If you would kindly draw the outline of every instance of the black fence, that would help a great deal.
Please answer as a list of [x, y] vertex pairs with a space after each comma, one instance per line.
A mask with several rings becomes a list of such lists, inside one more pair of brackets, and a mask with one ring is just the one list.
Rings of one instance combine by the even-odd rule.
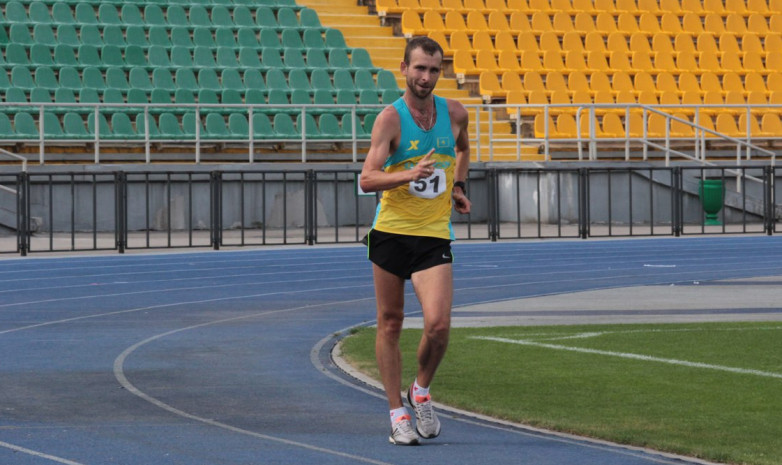
[[[305, 245], [359, 242], [372, 224], [379, 196], [362, 192], [358, 186], [359, 170], [299, 170], [263, 171], [160, 171], [138, 172], [112, 171], [26, 173], [0, 174], [0, 253], [115, 250], [121, 253], [131, 249]], [[466, 186], [474, 208], [471, 214], [452, 216], [457, 240], [487, 240], [647, 236], [675, 236], [701, 234], [772, 234], [779, 231], [779, 219], [782, 215], [782, 196], [776, 188], [779, 172], [771, 166], [689, 167], [599, 167], [520, 169], [473, 169]]]

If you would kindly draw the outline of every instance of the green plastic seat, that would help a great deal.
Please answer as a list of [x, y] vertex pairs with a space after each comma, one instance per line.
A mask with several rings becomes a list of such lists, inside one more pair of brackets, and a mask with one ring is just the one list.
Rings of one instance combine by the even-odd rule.
[[201, 89], [210, 89], [216, 91], [222, 90], [222, 86], [220, 82], [217, 74], [214, 68], [206, 68], [202, 69], [198, 72], [198, 84]]
[[[145, 104], [149, 103], [146, 90], [139, 88], [131, 88], [127, 93], [126, 102], [129, 104]], [[133, 109], [128, 109], [128, 111], [139, 111], [141, 108], [131, 108]], [[108, 89], [111, 90], [118, 90], [116, 89]], [[120, 96], [121, 98], [121, 91]], [[105, 94], [104, 99], [105, 101]]]
[[250, 89], [245, 93], [244, 102], [247, 105], [262, 105], [266, 104], [266, 95], [265, 91], [258, 89]]
[[207, 28], [198, 28], [193, 31], [193, 42], [195, 47], [202, 47], [210, 49], [216, 46], [211, 30]]
[[216, 66], [216, 62], [211, 48], [206, 47], [202, 46], [195, 46], [193, 53], [193, 61], [194, 67], [204, 69], [214, 69]]
[[[82, 116], [75, 112], [68, 112], [63, 117], [63, 131], [66, 137], [70, 139], [87, 139], [91, 138], [90, 134], [88, 133]], [[93, 119], [94, 115], [92, 115]]]
[[314, 90], [325, 90], [332, 94], [335, 90], [333, 85], [331, 76], [326, 69], [314, 69], [310, 76], [311, 81], [311, 85]]
[[[176, 47], [183, 47], [189, 49], [194, 47], [194, 46], [189, 29], [186, 27], [180, 26], [176, 26], [171, 29], [170, 34], [170, 40], [172, 45]], [[172, 61], [173, 59], [173, 52], [172, 54]]]
[[[220, 101], [222, 104], [235, 105], [239, 105], [243, 104], [242, 96], [237, 90], [233, 89], [224, 89], [221, 93], [220, 97]], [[229, 108], [228, 111], [232, 112], [239, 111], [239, 108]]]
[[53, 91], [59, 87], [59, 83], [53, 68], [42, 66], [35, 69], [34, 78], [36, 88], [40, 88], [49, 91]]
[[253, 14], [247, 6], [243, 5], [238, 5], [233, 8], [233, 17], [232, 15], [233, 23], [238, 27], [256, 27], [256, 23], [253, 19]]
[[128, 26], [135, 25], [145, 25], [144, 17], [139, 9], [139, 6], [133, 3], [124, 3], [121, 8], [121, 19], [124, 24]]
[[32, 65], [37, 66], [51, 66], [55, 64], [52, 57], [52, 51], [50, 47], [46, 45], [35, 43], [30, 49], [30, 60]]
[[58, 116], [54, 113], [48, 111], [44, 113], [43, 126], [43, 130], [44, 136], [50, 139], [60, 139], [64, 138], [64, 132], [60, 123]]
[[242, 75], [243, 79], [244, 86], [248, 91], [253, 90], [259, 90], [265, 93], [267, 89], [266, 85], [265, 80], [259, 69], [255, 68], [251, 68], [244, 71]]
[[118, 47], [123, 49], [127, 46], [127, 42], [123, 33], [122, 27], [117, 25], [111, 25], [105, 27], [103, 31], [103, 37], [105, 45], [110, 45]]
[[302, 28], [315, 29], [322, 29], [323, 27], [320, 21], [317, 11], [307, 7], [303, 7], [299, 12], [299, 21]]
[[291, 28], [292, 29], [299, 29], [300, 25], [299, 20], [294, 9], [285, 7], [277, 9], [277, 19], [278, 27], [281, 29]]
[[149, 26], [163, 26], [167, 25], [167, 21], [160, 4], [154, 3], [149, 3], [144, 8], [144, 22]]
[[125, 49], [125, 53], [124, 57], [126, 66], [133, 67], [142, 67], [147, 66], [147, 59], [144, 50], [141, 46], [135, 45], [128, 45]]
[[200, 119], [197, 119], [195, 113], [191, 112], [187, 112], [182, 117], [182, 129], [185, 136], [195, 137], [197, 133], [203, 136], [205, 132], [203, 125]]
[[[125, 74], [124, 70], [117, 68], [109, 68], [106, 72], [106, 87], [118, 89], [126, 91], [130, 88], [128, 81]], [[133, 69], [139, 69], [138, 67]]]
[[67, 45], [73, 48], [77, 48], [81, 43], [79, 37], [73, 24], [61, 24], [57, 26], [56, 35], [57, 40], [59, 44], [63, 45]]
[[15, 87], [27, 90], [33, 89], [35, 85], [34, 81], [29, 69], [25, 66], [17, 65], [12, 68], [11, 73], [11, 82]]
[[168, 52], [169, 48], [157, 45], [151, 45], [147, 51], [147, 58], [148, 66], [152, 68], [156, 68], [160, 67], [168, 69], [172, 66]]
[[306, 60], [307, 66], [311, 69], [316, 70], [320, 69], [325, 70], [329, 70], [329, 65], [324, 49], [311, 48], [313, 49], [307, 49], [306, 54]]
[[[341, 121], [341, 126], [342, 132], [346, 137], [351, 138], [353, 137], [353, 116], [351, 113], [347, 113], [342, 116]], [[367, 138], [368, 136], [364, 131], [364, 129], [360, 121], [357, 121], [358, 124], [355, 124], [355, 134], [356, 138]]]
[[340, 126], [340, 123], [336, 115], [330, 113], [326, 113], [319, 116], [318, 121], [318, 126], [321, 136], [328, 139], [340, 139], [345, 137]]
[[264, 139], [273, 139], [277, 137], [269, 118], [265, 113], [254, 112], [252, 118], [253, 134], [255, 138]]
[[287, 48], [303, 49], [304, 45], [300, 34], [298, 30], [294, 29], [284, 29], [281, 34], [281, 43], [282, 47]]
[[52, 6], [52, 20], [55, 24], [62, 25], [73, 25], [76, 23], [70, 6], [64, 2], [55, 2]]
[[334, 87], [337, 91], [342, 90], [346, 90], [355, 91], [355, 87], [354, 83], [353, 78], [350, 71], [346, 69], [337, 69], [333, 75]]
[[121, 105], [125, 103], [125, 94], [130, 92], [131, 89], [127, 91], [115, 88], [108, 88], [103, 91], [101, 101], [105, 104], [112, 104]]
[[340, 70], [350, 70], [354, 69], [352, 65], [345, 49], [331, 49], [328, 54], [328, 63], [330, 68], [335, 71]]
[[97, 89], [84, 87], [79, 90], [79, 103], [87, 105], [94, 104], [102, 103], [102, 102]]
[[218, 47], [216, 50], [216, 64], [219, 69], [235, 68], [239, 65], [236, 54], [233, 47]]
[[17, 138], [24, 139], [39, 139], [39, 134], [37, 126], [33, 117], [30, 113], [24, 112], [19, 112], [14, 115], [14, 132]]
[[161, 138], [168, 139], [178, 139], [184, 136], [184, 133], [176, 116], [171, 113], [162, 113], [158, 119], [158, 131]]
[[363, 121], [363, 130], [366, 134], [371, 135], [374, 124], [377, 117], [377, 113], [370, 113], [365, 115]]
[[103, 66], [116, 67], [124, 67], [125, 63], [121, 49], [115, 45], [104, 45], [101, 50], [101, 58]]
[[193, 62], [191, 54], [189, 48], [182, 46], [176, 45], [170, 48], [170, 63], [172, 67], [177, 68], [183, 67], [186, 68], [190, 68], [193, 66]]
[[177, 88], [182, 89], [187, 89], [193, 91], [198, 89], [198, 84], [195, 76], [191, 68], [180, 68], [176, 70], [175, 77], [175, 81]]
[[29, 17], [31, 23], [38, 25], [50, 25], [53, 21], [51, 16], [49, 10], [48, 6], [43, 2], [39, 1], [34, 1], [29, 4], [28, 9]]
[[153, 88], [149, 73], [146, 69], [137, 67], [131, 69], [129, 73], [129, 77], [128, 82], [129, 87], [133, 89], [140, 89], [150, 93]]
[[186, 89], [177, 89], [174, 94], [174, 103], [179, 104], [187, 104], [187, 105], [196, 103], [196, 99], [194, 94], [192, 90]]
[[240, 27], [237, 31], [237, 47], [244, 48], [259, 49], [261, 48], [256, 32], [253, 28], [249, 27]]
[[175, 4], [167, 6], [166, 19], [167, 23], [171, 26], [189, 26], [190, 24], [185, 9], [180, 5]]
[[270, 7], [266, 6], [261, 6], [256, 9], [256, 25], [262, 29], [269, 29], [274, 30], [279, 27], [276, 17], [273, 11]]
[[229, 139], [230, 135], [223, 115], [213, 112], [207, 114], [205, 120], [205, 137], [209, 139]]
[[[321, 112], [333, 112], [336, 110], [334, 108], [330, 108], [331, 105], [334, 105], [335, 101], [333, 93], [331, 91], [323, 89], [316, 89], [313, 93], [313, 103], [319, 106]], [[340, 112], [349, 111], [348, 109], [343, 108], [336, 111]]]
[[24, 45], [19, 43], [9, 43], [6, 48], [6, 62], [10, 65], [22, 65], [26, 66], [29, 65], [29, 58], [26, 49]]
[[172, 103], [172, 97], [171, 93], [174, 89], [165, 89], [157, 87], [152, 90], [148, 101], [152, 104], [164, 105], [168, 105]]
[[248, 70], [253, 69], [258, 70], [264, 67], [261, 62], [259, 54], [257, 50], [252, 48], [246, 47], [241, 47], [239, 50], [238, 59], [240, 67]]
[[384, 89], [381, 94], [381, 103], [387, 105], [392, 103], [400, 97], [401, 97], [402, 93], [401, 89]]
[[395, 75], [390, 71], [384, 69], [377, 72], [377, 88], [382, 91], [388, 89], [399, 90], [399, 88]]
[[350, 111], [348, 106], [356, 105], [358, 102], [355, 94], [353, 90], [347, 89], [340, 89], [336, 91], [335, 100], [336, 104], [343, 105], [342, 111]]
[[280, 53], [280, 49], [267, 48], [263, 48], [261, 54], [261, 62], [263, 67], [270, 70], [275, 69], [280, 69], [285, 67]]
[[228, 48], [232, 49], [232, 50], [237, 48], [237, 44], [233, 29], [228, 27], [220, 27], [215, 30], [215, 43], [217, 47]]
[[269, 48], [280, 49], [282, 46], [279, 37], [274, 29], [261, 29], [259, 36], [259, 41], [261, 48]]
[[305, 134], [307, 138], [317, 139], [322, 137], [318, 127], [317, 123], [313, 115], [309, 113], [305, 113], [303, 116], [300, 112], [296, 117], [296, 126], [298, 134]]
[[75, 94], [72, 89], [60, 87], [54, 91], [54, 103], [71, 104], [76, 104], [77, 102]]
[[59, 68], [58, 79], [59, 87], [69, 89], [73, 91], [77, 91], [83, 87], [81, 77], [77, 69], [73, 67], [69, 66]]
[[17, 1], [13, 0], [6, 3], [5, 6], [5, 17], [7, 22], [12, 23], [28, 24], [30, 20], [27, 14], [27, 10], [23, 4]]
[[284, 49], [283, 60], [285, 67], [289, 69], [308, 69], [308, 65], [305, 61], [302, 53], [303, 49], [297, 49], [288, 48]]
[[367, 90], [371, 90], [377, 93], [377, 87], [374, 79], [371, 72], [365, 69], [360, 69], [355, 72], [354, 81], [355, 87], [357, 91]]
[[352, 67], [358, 69], [365, 69], [370, 70], [375, 72], [379, 70], [379, 68], [375, 67], [372, 62], [371, 57], [366, 49], [362, 48], [353, 48], [351, 52], [350, 58]]
[[[312, 104], [312, 98], [308, 92], [304, 90], [298, 89], [291, 90], [290, 103], [294, 105], [305, 105]], [[301, 108], [295, 108], [291, 110], [299, 113], [301, 112]]]
[[117, 139], [134, 139], [138, 137], [138, 135], [135, 130], [128, 114], [121, 112], [112, 114], [111, 119], [111, 129], [113, 137]]
[[[113, 137], [113, 135], [105, 115], [102, 113], [98, 113], [98, 123], [97, 121], [98, 129], [98, 134], [100, 139], [108, 139]], [[92, 136], [94, 136], [96, 132], [95, 114], [93, 113], [86, 116], [87, 124], [87, 132]]]
[[306, 72], [304, 69], [291, 69], [288, 74], [288, 79], [289, 87], [293, 90], [303, 90], [309, 94], [311, 94], [313, 90], [310, 81]]
[[237, 91], [240, 95], [245, 92], [245, 87], [238, 69], [236, 68], [228, 68], [221, 71], [220, 81], [224, 89], [228, 89]]
[[14, 138], [14, 131], [12, 126], [11, 121], [8, 115], [0, 112], [0, 139], [10, 139]]
[[152, 78], [153, 88], [173, 92], [176, 88], [171, 72], [169, 70], [161, 68], [155, 68], [152, 73]]
[[78, 47], [78, 57], [79, 65], [83, 67], [91, 66], [94, 67], [102, 67], [103, 63], [100, 57], [97, 46], [86, 44], [84, 44]]
[[85, 25], [82, 25], [79, 32], [80, 38], [82, 44], [92, 46], [98, 48], [102, 47], [105, 43], [104, 43], [102, 35], [97, 25], [89, 24]]
[[51, 24], [39, 23], [34, 26], [33, 33], [33, 39], [36, 44], [41, 44], [50, 47], [55, 47], [59, 43], [56, 38], [53, 30]]
[[92, 3], [77, 3], [75, 10], [75, 18], [76, 22], [84, 27], [84, 25], [98, 25], [98, 20]]
[[321, 30], [309, 28], [304, 30], [302, 37], [303, 45], [305, 49], [325, 49], [325, 44]]
[[228, 118], [228, 130], [232, 138], [239, 139], [249, 139], [249, 124], [247, 118], [244, 114], [240, 113], [231, 113]]
[[144, 26], [133, 25], [126, 28], [126, 41], [128, 46], [135, 46], [139, 47], [143, 49], [149, 46], [149, 42], [147, 38], [147, 34]]
[[[380, 105], [379, 95], [376, 90], [370, 89], [364, 89], [359, 92], [358, 104], [363, 105]], [[378, 111], [378, 108], [367, 108], [367, 110], [372, 111]]]
[[172, 45], [168, 32], [167, 28], [164, 26], [153, 26], [149, 28], [148, 37], [148, 41], [151, 46], [158, 46], [166, 48]]
[[25, 89], [17, 87], [10, 87], [5, 90], [5, 103], [27, 103], [28, 99], [27, 95], [30, 89]]
[[275, 135], [279, 138], [292, 139], [301, 137], [299, 133], [294, 126], [293, 121], [289, 115], [285, 113], [275, 113], [273, 120], [273, 126]]
[[338, 29], [328, 28], [325, 32], [325, 44], [326, 48], [330, 50], [339, 49], [347, 50], [351, 49], [347, 46], [343, 33]]
[[101, 3], [98, 9], [98, 22], [103, 25], [118, 25], [122, 24], [119, 14], [116, 7], [109, 3]]
[[217, 93], [214, 89], [202, 89], [198, 91], [198, 103], [201, 104], [215, 105], [220, 103]]
[[213, 26], [213, 24], [207, 11], [202, 5], [191, 5], [189, 9], [189, 21], [190, 25], [199, 28], [209, 28]]
[[140, 137], [145, 138], [148, 133], [151, 139], [160, 138], [160, 133], [157, 125], [154, 118], [152, 117], [147, 118], [145, 114], [142, 112], [137, 114], [135, 118], [135, 128], [136, 132]]
[[10, 40], [8, 36], [8, 34], [5, 28], [6, 27], [0, 27], [0, 45], [6, 45], [8, 44]]
[[234, 21], [230, 11], [223, 5], [214, 5], [211, 10], [211, 23], [216, 27], [226, 27], [231, 28], [235, 27]]
[[277, 68], [271, 69], [266, 73], [266, 87], [269, 93], [279, 92], [283, 92], [286, 94], [290, 93], [290, 88], [286, 77], [281, 69]]

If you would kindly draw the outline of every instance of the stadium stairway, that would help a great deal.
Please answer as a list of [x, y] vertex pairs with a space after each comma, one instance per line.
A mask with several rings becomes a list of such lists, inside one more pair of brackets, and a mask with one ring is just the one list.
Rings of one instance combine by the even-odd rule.
[[[351, 47], [361, 47], [367, 49], [374, 65], [388, 70], [394, 73], [400, 88], [405, 89], [405, 81], [398, 71], [406, 43], [405, 38], [394, 35], [392, 26], [381, 26], [379, 17], [369, 12], [369, 7], [357, 5], [355, 0], [298, 0], [299, 4], [315, 10], [324, 26], [339, 29], [344, 35], [347, 45]], [[467, 89], [460, 89], [455, 77], [443, 75], [438, 84], [437, 94], [444, 97], [457, 99], [464, 104], [482, 104], [481, 97], [472, 97]], [[492, 161], [516, 161], [518, 157], [515, 145], [506, 147], [497, 147], [493, 148]], [[488, 161], [489, 133], [490, 124], [485, 115], [481, 125], [481, 135], [480, 144], [482, 148], [481, 161]], [[523, 146], [521, 150], [523, 161], [536, 161], [543, 160], [543, 156], [538, 154], [539, 150], [537, 146]], [[494, 133], [512, 135], [513, 129], [509, 122], [494, 118], [492, 130]], [[471, 109], [470, 135], [474, 138], [477, 133], [475, 123], [475, 111]], [[476, 159], [475, 141], [472, 150], [472, 159]]]

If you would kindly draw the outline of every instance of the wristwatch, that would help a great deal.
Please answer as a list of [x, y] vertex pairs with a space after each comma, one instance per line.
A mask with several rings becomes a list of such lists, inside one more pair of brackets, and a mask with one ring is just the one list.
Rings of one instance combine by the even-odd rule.
[[467, 192], [466, 190], [466, 186], [465, 182], [461, 181], [455, 181], [453, 184], [454, 187], [460, 187], [464, 195], [466, 196]]

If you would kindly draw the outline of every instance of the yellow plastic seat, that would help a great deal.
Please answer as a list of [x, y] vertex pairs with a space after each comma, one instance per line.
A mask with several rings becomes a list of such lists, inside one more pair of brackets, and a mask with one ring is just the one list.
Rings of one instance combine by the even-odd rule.
[[602, 123], [602, 137], [611, 138], [622, 138], [626, 137], [626, 130], [618, 113], [608, 113], [603, 116]]
[[491, 30], [496, 31], [495, 36], [501, 32], [508, 32], [511, 30], [509, 25], [508, 18], [505, 12], [501, 11], [494, 10], [489, 13], [488, 20], [488, 28]]
[[647, 136], [650, 138], [660, 139], [665, 137], [666, 133], [667, 122], [665, 116], [661, 115], [657, 113], [650, 113], [647, 117]]
[[765, 62], [766, 68], [770, 73], [782, 73], [782, 49], [767, 53]]
[[510, 31], [500, 31], [495, 37], [494, 41], [495, 51], [500, 52], [507, 50], [512, 52], [518, 55], [518, 51], [516, 47], [516, 43], [515, 39], [513, 35]]
[[669, 13], [679, 16], [683, 15], [685, 12], [682, 7], [678, 0], [660, 0], [659, 5], [659, 9], [661, 13], [657, 16], [662, 16], [662, 14]]
[[749, 72], [744, 77], [744, 84], [745, 92], [752, 93], [761, 93], [767, 95], [769, 92], [766, 86], [764, 77], [759, 73], [755, 73]]
[[572, 0], [573, 10], [577, 12], [582, 12], [590, 14], [590, 16], [597, 11], [594, 4], [593, 4], [592, 0]]
[[545, 84], [546, 90], [552, 93], [556, 91], [568, 91], [567, 82], [565, 77], [561, 72], [555, 71], [549, 71], [546, 75]]
[[[689, 124], [684, 123], [678, 120], [671, 119], [670, 124], [670, 133], [671, 137], [682, 138], [690, 138], [694, 137], [694, 128]], [[688, 116], [681, 112], [677, 112], [673, 114], [673, 116], [682, 120], [689, 120]]]
[[560, 52], [549, 50], [543, 51], [543, 66], [545, 69], [559, 71], [564, 71], [566, 68]]
[[778, 138], [782, 133], [782, 121], [777, 113], [766, 113], [762, 116], [761, 123], [761, 130], [760, 135], [766, 137], [771, 137]]
[[652, 52], [638, 51], [633, 53], [631, 59], [631, 63], [634, 70], [638, 71], [651, 72], [654, 70], [654, 66], [652, 63]]
[[530, 7], [527, 0], [506, 0], [508, 9], [512, 11], [529, 11]]
[[751, 16], [756, 14], [760, 16], [769, 16], [771, 13], [768, 2], [767, 0], [747, 0], [746, 7]]
[[[450, 47], [453, 51], [460, 50], [468, 50], [468, 51], [472, 49], [472, 44], [469, 37], [465, 31], [456, 31], [451, 34], [449, 39]], [[446, 33], [443, 31], [439, 31], [443, 34]]]
[[499, 69], [501, 73], [508, 72], [512, 72], [517, 74], [521, 72], [522, 70], [515, 51], [511, 50], [501, 50], [498, 55], [497, 64]]
[[452, 34], [456, 29], [451, 29], [447, 28], [444, 21], [442, 15], [438, 12], [430, 10], [424, 12], [422, 23], [426, 31], [441, 30], [448, 34]]
[[639, 27], [634, 15], [628, 12], [624, 12], [619, 14], [616, 21], [618, 31], [624, 33], [625, 35], [629, 35], [636, 32], [639, 32]]
[[676, 63], [676, 67], [680, 73], [685, 72], [695, 73], [700, 71], [696, 57], [695, 52], [689, 51], [682, 51], [677, 54]]
[[630, 112], [629, 120], [625, 120], [625, 124], [626, 130], [631, 138], [640, 138], [644, 136], [644, 122], [642, 113], [640, 111]]
[[542, 112], [535, 115], [534, 124], [534, 128], [535, 138], [541, 139], [547, 137], [552, 138], [557, 137], [556, 125], [553, 119], [550, 114], [547, 119]]
[[[575, 105], [587, 105], [593, 103], [592, 95], [588, 90], [582, 90], [571, 93], [571, 102]], [[609, 95], [610, 103], [613, 103], [613, 99]], [[596, 97], [594, 103], [599, 103]]]
[[562, 50], [559, 36], [556, 32], [550, 31], [542, 33], [539, 37], [539, 47], [542, 52], [552, 51], [562, 55]]
[[406, 37], [412, 37], [418, 35], [426, 35], [430, 30], [425, 29], [418, 12], [413, 10], [404, 10], [401, 15], [401, 22], [400, 24], [402, 33]]
[[743, 93], [745, 90], [743, 84], [743, 79], [738, 73], [734, 72], [728, 72], [723, 75], [722, 81], [723, 91], [725, 94], [731, 91], [738, 91]]
[[586, 75], [583, 71], [573, 71], [569, 73], [567, 81], [567, 86], [568, 90], [572, 93], [584, 91], [585, 92], [591, 92], [590, 90], [589, 81]]
[[448, 11], [452, 11], [461, 14], [466, 14], [468, 10], [464, 6], [463, 0], [441, 0], [442, 5], [444, 9]]
[[755, 33], [761, 36], [765, 36], [770, 33], [769, 26], [767, 21], [763, 15], [756, 13], [752, 13], [747, 19], [747, 30], [753, 33]]
[[737, 41], [735, 35], [726, 33], [724, 33], [718, 36], [718, 40], [719, 50], [722, 55], [727, 54], [731, 54], [740, 57], [742, 53]]
[[507, 71], [501, 74], [501, 88], [507, 93], [518, 91], [525, 92], [520, 73]]
[[602, 33], [596, 31], [586, 34], [584, 40], [584, 47], [587, 53], [592, 52], [607, 53], [605, 41]]
[[673, 58], [673, 53], [658, 52], [655, 53], [654, 62], [654, 68], [659, 72], [678, 72], [678, 67]]
[[535, 11], [532, 15], [530, 23], [532, 31], [541, 34], [545, 32], [554, 30], [549, 13], [541, 11]]
[[501, 86], [497, 74], [491, 71], [482, 71], [479, 76], [479, 92], [483, 100], [488, 103], [498, 99], [504, 99], [506, 95], [505, 91]]
[[618, 93], [624, 91], [632, 93], [634, 92], [634, 85], [632, 79], [628, 73], [620, 71], [614, 73], [611, 79], [611, 88], [614, 93]]
[[565, 12], [561, 11], [557, 11], [554, 15], [552, 21], [552, 25], [554, 29], [559, 34], [575, 31], [575, 27], [571, 18], [569, 14]]
[[766, 92], [760, 91], [749, 91], [746, 102], [751, 105], [764, 105], [768, 104], [768, 100], [766, 96]]
[[759, 52], [746, 52], [744, 55], [741, 63], [744, 71], [749, 72], [753, 72], [766, 74], [766, 69], [763, 60], [763, 58]]
[[699, 15], [704, 13], [703, 6], [700, 0], [681, 0], [681, 9], [682, 13], [693, 13]]
[[516, 46], [518, 51], [521, 56], [526, 51], [532, 52], [537, 55], [539, 55], [540, 51], [537, 40], [535, 34], [529, 31], [526, 31], [518, 34], [516, 41]]
[[742, 15], [734, 13], [728, 15], [725, 19], [725, 32], [732, 33], [738, 35], [743, 35], [748, 32], [747, 25]]
[[650, 36], [656, 33], [662, 32], [658, 18], [656, 14], [648, 12], [641, 14], [638, 20], [638, 25], [639, 31], [645, 34]]
[[704, 54], [709, 54], [714, 55], [715, 58], [718, 58], [720, 53], [714, 35], [706, 33], [700, 33], [696, 38], [696, 50], [701, 53], [701, 57]]
[[632, 70], [628, 57], [627, 53], [623, 52], [616, 51], [612, 51], [609, 56], [609, 67], [610, 71], [614, 73], [620, 72], [628, 72]]
[[707, 14], [715, 14], [721, 16], [725, 16], [728, 14], [724, 7], [723, 0], [703, 0], [703, 12]]
[[592, 72], [605, 72], [610, 69], [604, 53], [595, 51], [589, 51], [587, 54], [587, 65], [588, 69]]
[[722, 86], [721, 82], [719, 78], [716, 73], [710, 72], [705, 72], [701, 74], [699, 82], [700, 88], [703, 93], [708, 92], [722, 92]]
[[680, 93], [690, 92], [692, 91], [696, 92], [700, 94], [701, 90], [698, 78], [695, 73], [684, 72], [679, 74], [678, 81], [677, 83]]
[[696, 52], [695, 44], [693, 41], [693, 35], [681, 33], [674, 36], [674, 50], [677, 52]]
[[657, 54], [663, 54], [667, 55], [672, 58], [674, 51], [669, 34], [660, 33], [656, 34], [652, 37], [652, 50]]
[[504, 15], [510, 14], [513, 10], [512, 8], [509, 8], [505, 0], [485, 0], [486, 8], [493, 12], [501, 13]]
[[610, 80], [608, 76], [605, 72], [599, 71], [591, 74], [590, 80], [590, 88], [593, 93], [601, 91], [612, 91]]
[[[524, 88], [528, 93], [535, 92], [543, 92], [544, 97], [546, 95], [545, 86], [541, 73], [538, 71], [525, 71], [523, 76], [523, 80]], [[528, 99], [532, 98], [529, 95]]]
[[678, 86], [676, 80], [671, 73], [667, 72], [661, 72], [657, 74], [655, 82], [655, 87], [659, 97], [665, 94], [670, 93], [675, 95], [679, 93]]
[[725, 105], [746, 105], [746, 100], [744, 96], [744, 91], [735, 90], [733, 91], [728, 91], [725, 96]]
[[585, 58], [585, 53], [582, 51], [574, 50], [570, 50], [566, 52], [565, 61], [565, 67], [569, 72], [578, 71], [583, 71], [588, 69]]
[[582, 36], [579, 32], [571, 31], [566, 33], [562, 37], [562, 50], [566, 53], [570, 51], [575, 51], [585, 53], [584, 44], [582, 40]]
[[659, 4], [658, 0], [638, 0], [637, 10], [641, 13], [641, 17], [645, 14], [649, 14], [656, 17], [662, 15], [663, 11], [660, 4]]
[[445, 57], [452, 57], [454, 49], [451, 47], [450, 42], [448, 38], [443, 31], [431, 31], [426, 35], [432, 39], [439, 43], [443, 49], [443, 53]]
[[527, 10], [519, 10], [512, 13], [509, 20], [509, 26], [511, 30], [517, 32], [517, 33], [521, 32], [532, 31], [532, 27], [526, 12]]
[[[450, 10], [445, 14], [444, 25], [446, 31], [452, 33], [453, 31], [462, 30], [466, 32], [470, 35], [474, 34], [478, 31], [470, 27], [465, 23], [465, 18], [461, 12]], [[426, 25], [426, 21], [424, 24]]]
[[430, 10], [443, 14], [446, 12], [439, 0], [420, 0], [420, 4], [419, 13], [423, 14], [425, 11]]
[[457, 77], [457, 80], [464, 80], [467, 75], [474, 75], [478, 74], [478, 71], [473, 60], [472, 55], [469, 50], [455, 50], [453, 57], [453, 70]]
[[[694, 33], [707, 32], [712, 33], [718, 35], [722, 34], [726, 32], [725, 25], [723, 18], [719, 15], [714, 13], [707, 13], [702, 22], [703, 26], [702, 30], [693, 31]], [[696, 23], [692, 23], [692, 27], [697, 28], [697, 26], [701, 24], [700, 22]]]
[[640, 33], [636, 33], [630, 36], [630, 49], [633, 52], [639, 51], [640, 52], [652, 52], [648, 37], [644, 34]]
[[744, 71], [742, 62], [741, 61], [740, 55], [732, 53], [722, 53], [720, 64], [724, 71], [729, 72], [734, 72], [741, 73]]
[[612, 13], [606, 11], [602, 11], [596, 16], [595, 23], [596, 30], [606, 35], [618, 31], [618, 29], [613, 17]]
[[[683, 16], [681, 20], [682, 28], [682, 32], [687, 32], [697, 36], [699, 34], [705, 32], [705, 21], [707, 20], [702, 20], [701, 17], [695, 14], [688, 13]], [[709, 15], [707, 14], [706, 18], [708, 19]], [[714, 14], [710, 16], [715, 17]]]
[[[545, 90], [534, 90], [529, 92], [527, 97], [529, 105], [547, 105], [550, 103], [547, 94]], [[537, 109], [540, 110], [540, 108]]]
[[600, 13], [601, 12], [612, 13], [616, 11], [616, 6], [613, 0], [593, 0], [594, 10]]
[[660, 19], [661, 27], [661, 31], [664, 31], [671, 35], [675, 35], [683, 32], [683, 29], [680, 17], [672, 13], [664, 13]]
[[782, 50], [782, 33], [780, 34], [770, 34], [765, 37], [763, 42], [764, 50], [767, 54], [775, 52]]
[[754, 52], [765, 56], [765, 50], [759, 35], [753, 32], [749, 32], [742, 35], [741, 40], [741, 48], [743, 53]]
[[540, 59], [539, 54], [535, 51], [526, 50], [522, 52], [520, 61], [522, 69], [532, 71], [543, 71], [545, 68], [542, 63]]
[[475, 31], [472, 33], [476, 33], [482, 31], [486, 32], [490, 32], [494, 36], [498, 31], [490, 28], [487, 22], [486, 18], [482, 12], [473, 10], [467, 13], [466, 23], [466, 27], [468, 31]]
[[656, 96], [654, 91], [643, 91], [638, 94], [637, 101], [639, 104], [646, 105], [658, 105], [659, 101]]
[[653, 78], [650, 73], [645, 71], [641, 71], [636, 73], [633, 78], [633, 87], [636, 94], [640, 94], [642, 92], [655, 92], [655, 83]]
[[583, 35], [585, 35], [596, 30], [595, 22], [591, 13], [583, 11], [579, 11], [574, 18], [574, 30]]
[[778, 92], [782, 91], [782, 74], [775, 73], [769, 75], [766, 80], [766, 84], [768, 91], [772, 93], [776, 91]]
[[725, 10], [728, 14], [728, 17], [732, 15], [742, 16], [741, 17], [749, 15], [746, 5], [745, 0], [725, 0]]
[[494, 42], [491, 34], [486, 30], [480, 30], [472, 35], [471, 48], [475, 52], [482, 50], [488, 50], [493, 52], [491, 53], [497, 54], [494, 48]]
[[608, 35], [606, 39], [606, 50], [609, 56], [614, 52], [619, 52], [629, 54], [630, 50], [628, 46], [627, 36], [623, 33], [619, 32], [615, 32]]
[[717, 115], [716, 120], [716, 124], [715, 129], [719, 132], [726, 135], [733, 137], [741, 137], [746, 135], [746, 132], [742, 133], [739, 129], [734, 116], [730, 113], [726, 112], [722, 112]]
[[556, 123], [556, 137], [564, 139], [575, 139], [579, 137], [578, 127], [576, 123], [575, 116], [571, 113], [562, 113], [557, 116]]
[[529, 8], [533, 11], [537, 11], [549, 14], [549, 13], [553, 14], [556, 10], [550, 4], [549, 0], [528, 0]]
[[576, 11], [570, 0], [550, 0], [550, 4], [551, 8], [555, 13], [560, 12], [564, 13], [568, 15], [572, 15]]
[[700, 58], [698, 62], [698, 66], [701, 72], [722, 73], [723, 71], [722, 65], [719, 59], [719, 55], [715, 52], [700, 52]]
[[615, 0], [615, 10], [621, 14], [624, 13], [636, 14], [639, 10], [635, 0]]

